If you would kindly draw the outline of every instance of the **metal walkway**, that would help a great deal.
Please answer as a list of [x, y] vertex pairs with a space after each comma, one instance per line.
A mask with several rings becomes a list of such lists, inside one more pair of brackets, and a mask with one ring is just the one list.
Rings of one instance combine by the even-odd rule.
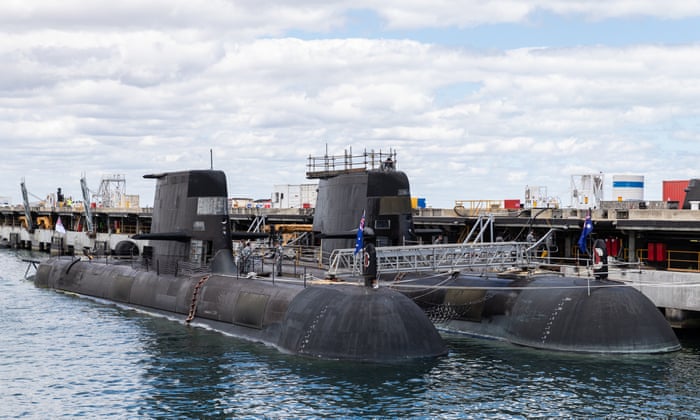
[[[393, 273], [427, 271], [452, 271], [460, 269], [489, 270], [505, 269], [515, 266], [528, 266], [534, 264], [534, 255], [531, 255], [533, 247], [531, 243], [519, 242], [495, 242], [493, 243], [480, 243], [383, 247], [376, 248], [378, 273]], [[361, 253], [354, 255], [354, 249], [336, 249], [331, 253], [328, 274], [335, 276], [342, 274], [361, 275], [365, 256]]]

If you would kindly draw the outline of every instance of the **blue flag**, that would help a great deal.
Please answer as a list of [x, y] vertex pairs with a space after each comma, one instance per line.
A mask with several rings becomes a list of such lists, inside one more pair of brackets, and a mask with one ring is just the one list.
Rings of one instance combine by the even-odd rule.
[[586, 239], [589, 236], [593, 229], [593, 226], [591, 218], [591, 213], [589, 209], [586, 217], [581, 234], [580, 239], [579, 237], [578, 244], [580, 249], [582, 253], [587, 253]]
[[363, 212], [359, 225], [357, 232], [355, 249], [354, 251], [354, 255], [361, 251], [364, 245], [363, 242], [363, 235], [365, 223], [365, 212], [363, 209]]

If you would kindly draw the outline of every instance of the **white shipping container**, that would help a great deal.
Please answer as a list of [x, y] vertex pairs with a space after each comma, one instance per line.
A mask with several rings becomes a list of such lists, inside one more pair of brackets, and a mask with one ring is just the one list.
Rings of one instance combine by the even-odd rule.
[[302, 208], [314, 208], [317, 200], [318, 190], [318, 184], [303, 184], [299, 187], [301, 187], [301, 204]]
[[304, 184], [300, 185], [296, 184], [279, 184], [273, 186], [273, 191], [271, 199], [272, 208], [305, 208], [314, 207], [315, 205], [317, 194], [317, 184]]

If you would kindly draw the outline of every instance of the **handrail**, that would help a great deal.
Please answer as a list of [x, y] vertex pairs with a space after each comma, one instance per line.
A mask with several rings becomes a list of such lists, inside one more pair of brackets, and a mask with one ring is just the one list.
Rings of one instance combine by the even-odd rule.
[[[392, 273], [426, 271], [452, 271], [465, 268], [472, 269], [488, 270], [505, 269], [515, 266], [534, 266], [534, 255], [529, 255], [525, 252], [530, 244], [521, 242], [493, 242], [491, 243], [452, 244], [380, 247], [376, 247], [377, 265], [377, 273]], [[331, 255], [328, 274], [335, 276], [341, 274], [347, 274], [358, 275], [362, 273], [361, 261], [365, 257], [361, 254], [355, 254], [355, 250], [351, 248], [334, 250]]]
[[479, 215], [475, 223], [472, 228], [463, 242], [464, 244], [469, 243], [472, 236], [478, 228], [479, 230], [473, 242], [483, 242], [484, 231], [485, 232], [487, 228], [490, 228], [491, 237], [493, 237], [494, 217], [491, 213], [484, 220], [484, 216]]
[[392, 150], [388, 152], [371, 150], [369, 151], [365, 149], [361, 154], [354, 155], [351, 148], [349, 151], [345, 150], [343, 155], [330, 155], [326, 154], [322, 156], [309, 156], [307, 166], [307, 178], [322, 178], [343, 173], [379, 168], [390, 170], [394, 170], [396, 163], [396, 151]]

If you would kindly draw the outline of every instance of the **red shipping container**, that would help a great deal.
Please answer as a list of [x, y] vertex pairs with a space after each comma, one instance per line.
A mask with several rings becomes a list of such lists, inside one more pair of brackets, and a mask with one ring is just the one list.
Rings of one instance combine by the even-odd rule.
[[520, 199], [505, 199], [504, 202], [504, 208], [507, 209], [519, 209], [520, 207]]
[[655, 262], [656, 260], [656, 244], [654, 243], [648, 243], [647, 248], [647, 260], [650, 262]]
[[656, 246], [656, 253], [655, 260], [658, 262], [665, 262], [666, 260], [666, 245], [662, 243], [657, 243]]
[[685, 190], [688, 186], [690, 180], [671, 180], [667, 181], [663, 181], [663, 192], [662, 201], [677, 201], [679, 204], [679, 208], [682, 208], [685, 198], [686, 194]]
[[612, 256], [613, 256], [617, 257], [620, 252], [622, 244], [622, 240], [619, 238], [612, 238], [611, 244], [612, 243], [611, 249], [612, 247]]
[[617, 257], [620, 250], [621, 240], [618, 238], [612, 237], [610, 238], [606, 238], [605, 240], [606, 244], [606, 248], [608, 255], [613, 257]]

